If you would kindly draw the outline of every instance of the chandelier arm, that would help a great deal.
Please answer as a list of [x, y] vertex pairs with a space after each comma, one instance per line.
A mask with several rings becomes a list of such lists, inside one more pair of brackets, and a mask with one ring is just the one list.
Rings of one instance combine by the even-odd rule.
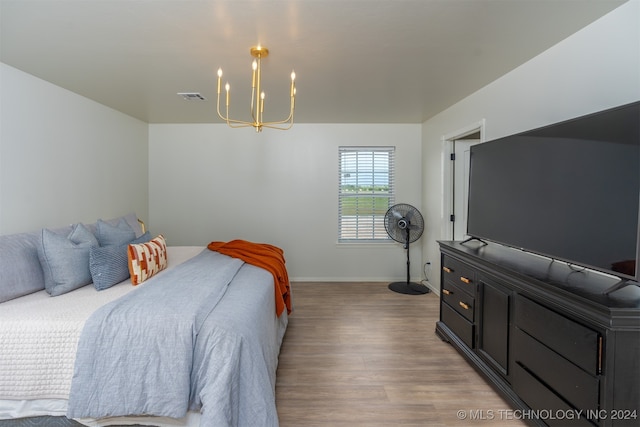
[[254, 126], [255, 122], [244, 121], [240, 120], [236, 120], [228, 118], [222, 117], [222, 118], [225, 122], [231, 126], [231, 124], [236, 124], [241, 126], [235, 126], [237, 127]]
[[[219, 103], [219, 96], [218, 98], [217, 113], [220, 118], [221, 119], [227, 123], [230, 127], [243, 127], [254, 126], [254, 123], [246, 121], [230, 119], [228, 116], [228, 110], [227, 113], [227, 117], [223, 116], [220, 112]], [[234, 125], [231, 124], [233, 123]]]
[[229, 127], [234, 128], [255, 127], [254, 123], [248, 122], [237, 121], [231, 120], [226, 121], [226, 122]]
[[289, 123], [293, 124], [293, 120], [294, 114], [293, 103], [289, 115], [286, 119], [278, 121], [262, 122], [262, 125], [268, 127], [272, 127], [270, 126], [275, 125]]
[[262, 123], [263, 121], [264, 103], [264, 96], [261, 94], [259, 102], [259, 118], [258, 123]]
[[292, 123], [292, 119], [290, 117], [289, 119], [280, 121], [263, 122], [261, 123], [260, 124], [267, 127], [274, 125], [278, 125], [283, 124]]
[[[217, 100], [217, 113], [219, 117], [223, 120], [227, 120], [225, 117], [224, 118], [220, 112], [220, 92], [218, 89]], [[219, 84], [218, 85], [219, 87]]]
[[[286, 130], [290, 129], [293, 125], [293, 110], [290, 114], [288, 119], [281, 121], [270, 122], [262, 123], [262, 126], [268, 128], [282, 130]], [[288, 126], [284, 126], [282, 127], [278, 125], [285, 125], [283, 124], [288, 124]]]
[[231, 119], [227, 116], [228, 117], [222, 116], [218, 108], [218, 116], [224, 121], [228, 124], [231, 123], [237, 123], [251, 125], [253, 124], [250, 122], [238, 120]]
[[263, 126], [270, 128], [281, 128], [277, 125], [289, 124], [288, 125], [285, 129], [290, 129], [293, 125], [293, 111], [292, 111], [289, 116], [286, 120], [266, 122], [262, 123], [262, 127]]
[[[218, 96], [217, 108], [217, 112], [219, 117], [224, 121], [231, 127], [236, 128], [247, 127], [251, 126], [256, 128], [263, 127], [282, 130], [288, 130], [293, 126], [294, 108], [293, 99], [292, 102], [289, 116], [286, 119], [278, 121], [262, 122], [255, 120], [252, 122], [241, 120], [232, 119], [228, 117], [228, 110], [226, 118], [220, 113], [219, 104], [219, 98]], [[290, 124], [286, 127], [277, 127], [277, 125], [286, 124]]]
[[284, 127], [280, 127], [272, 124], [264, 123], [261, 126], [265, 128], [280, 130], [289, 130], [293, 126], [293, 122], [290, 122], [288, 126]]
[[[243, 127], [255, 126], [255, 123], [246, 121], [231, 119], [228, 115], [228, 107], [227, 109], [227, 113], [226, 117], [221, 114], [220, 109], [220, 93], [218, 93], [217, 106], [217, 113], [220, 119], [221, 119], [227, 123], [230, 127], [238, 128]], [[231, 123], [238, 124], [236, 125], [232, 125]]]
[[250, 115], [254, 122], [258, 120], [256, 120], [254, 104], [255, 102], [255, 87], [256, 86], [252, 87], [251, 101], [250, 108]]

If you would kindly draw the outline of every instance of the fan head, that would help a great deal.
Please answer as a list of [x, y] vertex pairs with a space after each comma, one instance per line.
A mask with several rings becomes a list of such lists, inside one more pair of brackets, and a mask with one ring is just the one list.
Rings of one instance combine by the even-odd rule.
[[418, 209], [408, 204], [396, 204], [388, 209], [385, 215], [384, 220], [385, 228], [389, 236], [394, 240], [401, 243], [412, 243], [420, 238], [424, 230], [424, 221], [422, 216]]

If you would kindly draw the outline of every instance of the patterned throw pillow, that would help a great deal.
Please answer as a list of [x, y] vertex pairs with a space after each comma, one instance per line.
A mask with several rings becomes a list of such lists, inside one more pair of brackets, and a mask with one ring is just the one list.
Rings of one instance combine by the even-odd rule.
[[132, 284], [137, 285], [143, 282], [167, 267], [167, 251], [165, 239], [161, 234], [147, 243], [135, 244], [128, 245], [128, 265]]

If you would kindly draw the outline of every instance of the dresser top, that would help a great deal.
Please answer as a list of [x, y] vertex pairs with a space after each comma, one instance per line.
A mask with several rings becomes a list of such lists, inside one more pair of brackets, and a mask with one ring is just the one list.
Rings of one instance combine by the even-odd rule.
[[484, 243], [476, 240], [472, 240], [465, 243], [450, 241], [442, 241], [438, 242], [443, 253], [460, 257], [466, 261], [496, 272], [518, 277], [531, 284], [538, 285], [548, 291], [554, 291], [581, 299], [588, 303], [611, 309], [628, 309], [637, 316], [640, 312], [640, 287], [637, 282], [629, 281], [626, 286], [608, 293], [604, 292], [621, 282], [619, 278], [605, 274], [579, 266], [493, 243]]

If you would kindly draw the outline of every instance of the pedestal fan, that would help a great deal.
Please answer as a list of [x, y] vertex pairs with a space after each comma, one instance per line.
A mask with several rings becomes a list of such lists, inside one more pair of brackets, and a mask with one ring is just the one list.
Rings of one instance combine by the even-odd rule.
[[410, 243], [414, 242], [420, 238], [424, 229], [424, 220], [418, 209], [408, 204], [396, 204], [388, 209], [384, 218], [385, 229], [391, 239], [404, 244], [407, 256], [407, 278], [406, 282], [394, 282], [389, 284], [388, 288], [395, 292], [412, 295], [425, 294], [429, 292], [429, 288], [421, 284], [410, 282], [410, 256], [409, 251]]

